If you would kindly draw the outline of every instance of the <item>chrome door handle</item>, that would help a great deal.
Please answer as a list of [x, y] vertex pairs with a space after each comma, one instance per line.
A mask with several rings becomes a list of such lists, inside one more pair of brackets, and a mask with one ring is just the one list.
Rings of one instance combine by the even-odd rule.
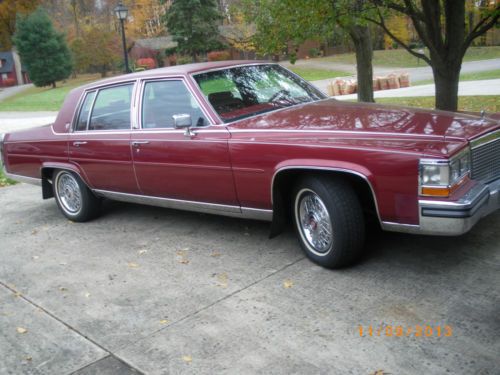
[[88, 143], [87, 141], [76, 141], [72, 143], [74, 144], [73, 145], [77, 147], [81, 146], [79, 145], [84, 145]]
[[137, 147], [142, 144], [148, 144], [151, 142], [147, 141], [132, 141], [132, 146]]

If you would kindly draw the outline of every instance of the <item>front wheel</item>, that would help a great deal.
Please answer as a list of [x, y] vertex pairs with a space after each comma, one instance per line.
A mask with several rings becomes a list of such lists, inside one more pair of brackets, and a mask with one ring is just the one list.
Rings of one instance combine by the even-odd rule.
[[64, 215], [69, 219], [76, 222], [82, 222], [87, 221], [99, 215], [101, 202], [90, 190], [80, 178], [74, 173], [64, 170], [56, 170], [53, 175], [52, 186], [53, 184], [53, 192], [58, 206]]
[[309, 258], [316, 263], [327, 268], [337, 268], [351, 264], [358, 259], [363, 248], [365, 234], [364, 215], [358, 197], [347, 182], [339, 178], [315, 177], [309, 177], [300, 181], [295, 187], [293, 194], [293, 214], [294, 224], [301, 246]]

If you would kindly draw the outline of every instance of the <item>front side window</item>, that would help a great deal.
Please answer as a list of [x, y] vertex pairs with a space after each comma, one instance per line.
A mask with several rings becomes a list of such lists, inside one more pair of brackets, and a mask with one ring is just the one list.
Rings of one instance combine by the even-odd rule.
[[119, 86], [102, 89], [99, 90], [92, 109], [88, 130], [105, 130], [126, 129], [130, 129], [131, 124], [130, 117], [130, 107], [133, 88], [133, 83]]
[[229, 122], [277, 109], [294, 105], [322, 99], [326, 97], [311, 85], [278, 65], [249, 65], [198, 74], [194, 77], [203, 93], [224, 122]]
[[174, 124], [173, 115], [189, 114], [192, 120], [193, 126], [207, 126], [209, 124], [196, 100], [188, 90], [183, 82], [179, 80], [162, 81], [146, 82], [144, 89], [142, 108], [142, 126], [144, 129], [153, 128], [174, 128]]

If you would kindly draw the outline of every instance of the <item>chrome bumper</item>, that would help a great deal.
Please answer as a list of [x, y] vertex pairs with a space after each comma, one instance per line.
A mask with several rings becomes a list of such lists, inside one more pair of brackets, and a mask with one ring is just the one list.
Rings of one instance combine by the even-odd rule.
[[458, 201], [453, 202], [430, 200], [419, 200], [419, 225], [408, 225], [384, 222], [382, 226], [384, 230], [427, 235], [456, 236], [466, 233], [482, 218], [500, 209], [500, 178], [488, 184], [478, 184]]

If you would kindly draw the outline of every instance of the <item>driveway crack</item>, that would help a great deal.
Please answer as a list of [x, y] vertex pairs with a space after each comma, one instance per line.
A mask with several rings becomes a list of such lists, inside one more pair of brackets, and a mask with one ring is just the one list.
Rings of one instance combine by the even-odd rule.
[[152, 332], [146, 336], [125, 345], [116, 350], [117, 352], [140, 342], [147, 339], [152, 336], [160, 332], [168, 329], [179, 324], [196, 315], [211, 308], [212, 307], [234, 296], [275, 275], [281, 272], [307, 258], [303, 256], [288, 264], [253, 282], [211, 303], [197, 310], [192, 312], [177, 320], [165, 327], [160, 328]]

